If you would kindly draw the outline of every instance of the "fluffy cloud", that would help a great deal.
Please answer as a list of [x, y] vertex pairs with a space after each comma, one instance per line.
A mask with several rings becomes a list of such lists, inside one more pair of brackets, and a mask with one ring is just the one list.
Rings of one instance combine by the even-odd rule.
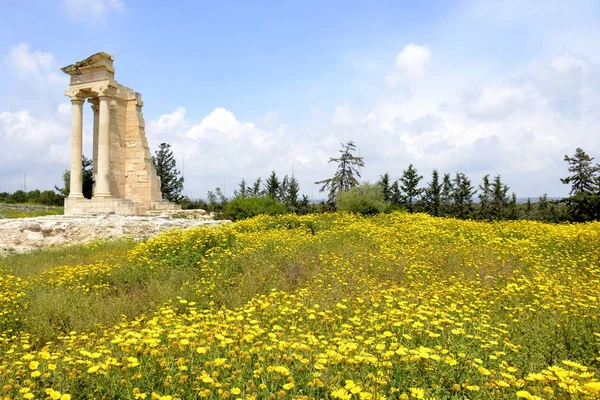
[[125, 4], [120, 0], [63, 0], [63, 6], [72, 19], [87, 21], [91, 17], [97, 20], [103, 19], [109, 12], [124, 13], [125, 11]]
[[23, 174], [27, 173], [29, 187], [44, 189], [52, 188], [54, 184], [60, 183], [62, 172], [69, 164], [70, 117], [71, 105], [63, 101], [62, 92], [67, 86], [67, 78], [56, 72], [58, 67], [54, 54], [32, 49], [27, 43], [21, 43], [12, 47], [0, 57], [0, 67], [10, 83], [3, 94], [5, 101], [0, 104], [0, 179], [4, 190], [14, 190], [20, 187], [23, 180]]
[[[425, 75], [427, 65], [431, 58], [431, 53], [427, 46], [408, 44], [403, 49], [396, 57], [396, 66], [401, 69], [410, 77], [420, 77]], [[394, 83], [395, 79], [392, 77], [388, 78], [392, 81], [389, 83]]]
[[[323, 125], [313, 124], [300, 135], [293, 124], [290, 130], [281, 126], [267, 129], [254, 122], [240, 121], [231, 110], [217, 108], [196, 122], [188, 119], [185, 109], [179, 108], [149, 124], [155, 143], [161, 135], [174, 143], [174, 148], [186, 158], [186, 187], [201, 188], [194, 193], [201, 196], [214, 186], [227, 187], [230, 193], [242, 177], [251, 180], [258, 176], [266, 176], [273, 168], [280, 174], [290, 173], [293, 167], [301, 182], [304, 193], [313, 192], [315, 198], [321, 198], [312, 182], [332, 175], [335, 166], [327, 163], [328, 158], [336, 155], [341, 143], [353, 139], [366, 162], [363, 179], [375, 182], [385, 171], [396, 177], [412, 162], [427, 179], [434, 168], [447, 173], [466, 172], [477, 185], [483, 175], [499, 173], [519, 196], [538, 196], [546, 192], [552, 195], [565, 195], [568, 189], [558, 181], [566, 172], [561, 158], [581, 145], [592, 154], [598, 154], [600, 147], [593, 133], [600, 129], [600, 119], [595, 116], [592, 105], [600, 99], [600, 86], [595, 84], [597, 65], [566, 50], [556, 55], [533, 63], [529, 67], [503, 79], [485, 84], [470, 84], [460, 90], [442, 107], [437, 98], [421, 97], [418, 85], [412, 97], [389, 94], [361, 107], [344, 105], [333, 106], [329, 121]], [[559, 100], [569, 97], [579, 111], [576, 115], [562, 108]], [[431, 77], [431, 85], [436, 87], [442, 84], [444, 76]], [[573, 74], [578, 79], [566, 79]]]
[[[520, 70], [491, 80], [462, 80], [450, 89], [446, 83], [454, 77], [433, 70], [426, 79], [410, 81], [410, 91], [386, 87], [385, 76], [381, 76], [379, 98], [341, 99], [338, 105], [316, 109], [310, 121], [289, 121], [272, 112], [253, 120], [241, 119], [234, 110], [218, 107], [200, 115], [182, 106], [155, 118], [147, 115], [147, 132], [151, 149], [156, 149], [159, 143], [168, 141], [172, 146], [180, 169], [185, 169], [186, 193], [198, 198], [218, 185], [230, 194], [242, 178], [251, 181], [274, 170], [280, 175], [295, 173], [303, 192], [321, 199], [314, 182], [330, 176], [336, 167], [326, 161], [337, 154], [341, 143], [353, 139], [366, 162], [362, 178], [373, 182], [386, 171], [396, 178], [412, 162], [427, 179], [434, 167], [443, 172], [465, 171], [477, 184], [483, 175], [499, 173], [518, 195], [566, 195], [568, 190], [558, 179], [567, 173], [562, 158], [579, 146], [598, 158], [600, 151], [597, 133], [600, 129], [600, 67], [585, 57], [565, 49], [538, 60], [532, 60]], [[4, 188], [18, 189], [25, 170], [32, 181], [40, 182], [39, 188], [47, 188], [57, 183], [69, 160], [70, 105], [60, 94], [67, 85], [64, 77], [53, 78], [57, 67], [54, 55], [19, 44], [0, 57], [1, 66], [8, 71], [14, 96], [3, 96], [14, 100], [0, 106], [0, 180]], [[423, 72], [430, 57], [427, 47], [410, 45], [404, 48], [399, 65], [405, 75], [416, 76]], [[84, 143], [89, 144], [89, 125], [85, 125]], [[425, 48], [427, 56], [414, 56]], [[90, 124], [88, 109], [84, 122]], [[389, 63], [382, 71], [395, 67]]]
[[[233, 112], [224, 108], [216, 108], [197, 122], [186, 118], [186, 108], [180, 107], [171, 113], [163, 115], [148, 124], [148, 134], [151, 148], [155, 148], [162, 141], [170, 143], [178, 159], [179, 165], [185, 163], [185, 176], [190, 196], [204, 196], [207, 191], [219, 187], [230, 192], [242, 178], [249, 180], [266, 175], [274, 169], [284, 174], [286, 167], [291, 172], [294, 160], [289, 157], [288, 150], [295, 145], [285, 132], [283, 125], [271, 130], [262, 129], [253, 122], [244, 122], [237, 119]], [[303, 159], [300, 153], [298, 162]]]

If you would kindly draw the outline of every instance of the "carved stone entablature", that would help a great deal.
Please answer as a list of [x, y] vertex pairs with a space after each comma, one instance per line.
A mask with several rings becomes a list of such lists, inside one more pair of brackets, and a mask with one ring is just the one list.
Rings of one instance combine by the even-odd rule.
[[92, 92], [94, 96], [99, 97], [111, 97], [111, 98], [116, 94], [117, 90], [117, 88], [113, 86], [106, 84], [98, 84], [100, 85], [95, 85], [91, 86], [90, 91]]
[[86, 94], [83, 90], [77, 89], [70, 89], [65, 91], [65, 95], [69, 97], [71, 97], [70, 98], [72, 102], [76, 102], [80, 101], [83, 102], [87, 96]]
[[113, 66], [114, 56], [104, 52], [99, 52], [83, 60], [65, 67], [60, 70], [69, 75], [70, 75], [70, 83], [72, 85], [101, 80], [112, 80], [114, 77], [114, 70]]

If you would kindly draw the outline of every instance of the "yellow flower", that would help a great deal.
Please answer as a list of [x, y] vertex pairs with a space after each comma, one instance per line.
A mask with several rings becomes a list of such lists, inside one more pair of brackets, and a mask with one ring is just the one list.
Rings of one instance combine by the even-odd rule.
[[353, 397], [352, 396], [347, 390], [343, 388], [339, 388], [331, 392], [331, 396], [342, 400], [349, 400]]
[[231, 393], [235, 395], [239, 395], [241, 393], [241, 389], [239, 387], [235, 387], [231, 389]]
[[39, 362], [37, 361], [30, 361], [29, 365], [28, 363], [28, 368], [32, 370], [34, 370], [38, 368], [39, 364]]
[[410, 393], [412, 398], [413, 397], [417, 399], [424, 399], [425, 393], [425, 392], [423, 389], [419, 388], [410, 388]]
[[593, 382], [589, 382], [583, 385], [583, 387], [587, 390], [589, 390], [595, 392], [600, 392], [600, 383], [599, 381], [595, 381]]
[[52, 400], [59, 400], [61, 397], [61, 393], [50, 388], [49, 388], [45, 390], [45, 393], [49, 395]]
[[516, 396], [520, 398], [530, 399], [532, 395], [527, 391], [523, 390], [519, 391], [517, 391]]
[[99, 369], [100, 367], [98, 365], [94, 365], [94, 366], [89, 367], [87, 371], [87, 373], [91, 374], [96, 373]]

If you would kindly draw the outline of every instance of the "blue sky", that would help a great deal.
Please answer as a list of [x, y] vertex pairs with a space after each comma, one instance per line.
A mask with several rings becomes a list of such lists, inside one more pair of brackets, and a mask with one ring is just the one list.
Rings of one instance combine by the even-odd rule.
[[[569, 189], [558, 181], [567, 172], [562, 158], [580, 146], [600, 161], [600, 49], [600, 3], [593, 1], [457, 1], [263, 1], [183, 2], [109, 0], [1, 1], [0, 6], [0, 190], [18, 190], [27, 171], [28, 187], [49, 188], [60, 181], [61, 172], [68, 167], [70, 105], [63, 93], [68, 81], [57, 69], [101, 50], [115, 55], [116, 80], [142, 93], [148, 138], [153, 149], [161, 141], [171, 142], [179, 161], [185, 159], [186, 193], [198, 198], [217, 185], [231, 192], [242, 177], [249, 181], [275, 170], [280, 174], [297, 174], [304, 193], [319, 197], [313, 182], [330, 176], [334, 169], [326, 160], [337, 152], [341, 142], [354, 139], [366, 161], [363, 178], [373, 181], [386, 171], [396, 178], [412, 162], [427, 179], [433, 168], [446, 172], [464, 171], [477, 183], [483, 175], [500, 173], [518, 196], [566, 195]], [[84, 114], [88, 155], [91, 111]]]

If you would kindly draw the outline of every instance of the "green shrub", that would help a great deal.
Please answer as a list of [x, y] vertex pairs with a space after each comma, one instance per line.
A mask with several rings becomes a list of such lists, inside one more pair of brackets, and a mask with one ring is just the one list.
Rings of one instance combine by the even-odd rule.
[[365, 183], [352, 188], [349, 191], [341, 193], [336, 202], [336, 210], [350, 212], [366, 215], [374, 215], [385, 211], [389, 205], [384, 199], [384, 195], [381, 186], [374, 184]]
[[270, 197], [249, 197], [243, 198], [239, 197], [232, 200], [226, 205], [222, 215], [226, 219], [237, 220], [249, 218], [262, 214], [271, 215], [287, 214], [287, 210], [284, 204]]

